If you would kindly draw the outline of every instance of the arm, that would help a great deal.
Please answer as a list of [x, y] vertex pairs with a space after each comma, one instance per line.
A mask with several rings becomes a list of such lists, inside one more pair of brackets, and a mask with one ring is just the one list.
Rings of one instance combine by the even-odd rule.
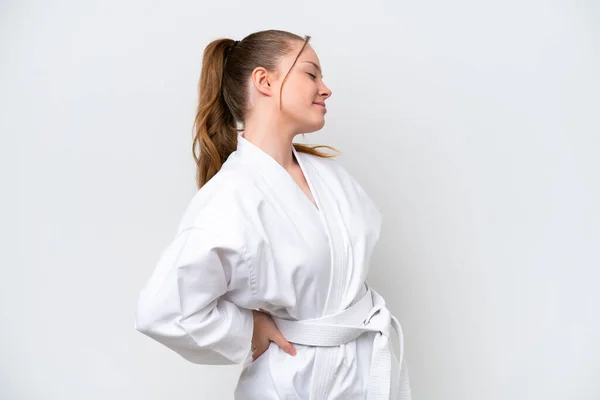
[[219, 224], [207, 224], [210, 228], [192, 227], [182, 231], [162, 253], [154, 272], [140, 293], [136, 314], [136, 329], [173, 350], [191, 362], [202, 364], [240, 364], [249, 353], [253, 331], [253, 315], [251, 310], [241, 308], [222, 296], [233, 289], [241, 295], [252, 296], [251, 281], [248, 277], [251, 272], [247, 261], [244, 237], [245, 227], [227, 224], [223, 221]]

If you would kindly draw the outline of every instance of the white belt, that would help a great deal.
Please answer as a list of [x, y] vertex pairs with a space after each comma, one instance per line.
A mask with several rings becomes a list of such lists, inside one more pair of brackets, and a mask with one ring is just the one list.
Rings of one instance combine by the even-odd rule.
[[[366, 332], [378, 332], [374, 339], [368, 387], [368, 400], [390, 400], [391, 386], [392, 383], [397, 391], [400, 380], [400, 373], [404, 351], [403, 346], [403, 333], [399, 322], [385, 306], [385, 300], [376, 292], [369, 288], [365, 296], [355, 304], [338, 314], [316, 319], [295, 321], [272, 317], [284, 337], [290, 342], [303, 345], [323, 347], [338, 346], [353, 341]], [[399, 345], [399, 363], [396, 376], [392, 377], [392, 366], [390, 332], [392, 326], [396, 332]]]

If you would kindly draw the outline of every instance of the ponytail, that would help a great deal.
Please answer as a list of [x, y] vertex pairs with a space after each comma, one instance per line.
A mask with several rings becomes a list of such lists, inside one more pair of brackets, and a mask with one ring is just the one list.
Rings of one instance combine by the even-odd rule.
[[219, 39], [212, 42], [206, 47], [203, 56], [201, 75], [198, 86], [199, 102], [194, 124], [193, 156], [197, 166], [196, 181], [199, 189], [218, 172], [227, 158], [237, 148], [237, 126], [235, 117], [225, 101], [223, 95], [224, 65], [229, 51], [236, 42], [230, 39]]

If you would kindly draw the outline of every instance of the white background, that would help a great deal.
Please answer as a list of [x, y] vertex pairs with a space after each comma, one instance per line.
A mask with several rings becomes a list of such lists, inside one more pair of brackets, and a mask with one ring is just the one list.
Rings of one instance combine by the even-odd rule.
[[403, 324], [415, 400], [509, 400], [600, 399], [600, 179], [599, 136], [600, 6], [594, 1], [344, 1], [0, 1], [0, 129], [2, 140], [2, 259], [0, 281], [0, 398], [57, 400], [136, 399], [231, 399], [239, 367], [212, 367], [193, 365], [133, 329], [137, 294], [153, 269], [159, 253], [173, 235], [182, 212], [195, 191], [191, 138], [202, 52], [208, 42], [222, 36], [239, 40], [256, 30], [281, 29], [313, 36], [312, 43], [323, 65], [325, 81], [333, 91], [325, 128], [303, 141], [335, 146], [345, 154], [339, 159], [362, 184], [384, 213], [383, 234], [374, 256], [370, 283], [387, 298], [390, 307]]

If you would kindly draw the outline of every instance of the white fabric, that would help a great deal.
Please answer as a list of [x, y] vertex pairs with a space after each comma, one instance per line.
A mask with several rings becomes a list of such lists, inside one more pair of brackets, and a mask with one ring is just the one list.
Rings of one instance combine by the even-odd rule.
[[[222, 168], [192, 199], [182, 218], [176, 235], [161, 254], [154, 271], [141, 291], [136, 312], [136, 328], [192, 362], [204, 364], [224, 364], [243, 363], [243, 368], [235, 392], [235, 400], [306, 399], [410, 399], [410, 391], [404, 357], [400, 324], [389, 312], [382, 298], [365, 284], [371, 255], [380, 235], [381, 213], [360, 186], [336, 160], [317, 157], [292, 150], [300, 165], [316, 203], [316, 207], [285, 169], [258, 147], [239, 135], [237, 150], [227, 159]], [[296, 341], [297, 356], [290, 356], [273, 343], [256, 361], [252, 361], [250, 347], [253, 328], [252, 309], [260, 309], [272, 315], [290, 341]], [[391, 349], [389, 337], [392, 327], [399, 336], [400, 351], [398, 359]]]
[[[397, 393], [401, 377], [399, 375], [403, 352], [403, 334], [399, 322], [389, 311], [385, 306], [385, 301], [379, 294], [369, 288], [366, 294], [357, 303], [336, 315], [309, 320], [294, 321], [277, 318], [274, 319], [283, 336], [291, 342], [311, 346], [317, 346], [332, 347], [345, 344], [356, 339], [366, 332], [378, 332], [374, 339], [368, 394], [368, 399], [379, 400], [391, 399], [391, 392]], [[393, 326], [400, 350], [400, 356], [396, 366], [397, 373], [392, 376], [391, 344], [389, 340], [390, 330]], [[318, 391], [323, 385], [313, 383], [314, 390], [311, 394], [310, 399], [321, 399], [325, 394]], [[315, 379], [321, 380], [324, 375], [317, 375]]]

